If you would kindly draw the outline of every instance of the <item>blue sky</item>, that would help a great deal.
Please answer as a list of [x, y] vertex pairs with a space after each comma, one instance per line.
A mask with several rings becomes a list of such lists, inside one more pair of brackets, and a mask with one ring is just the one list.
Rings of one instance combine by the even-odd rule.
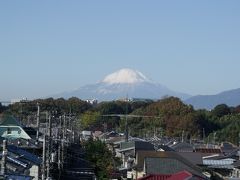
[[73, 1], [26, 1], [0, 1], [0, 100], [24, 97], [32, 98], [45, 96], [75, 89], [84, 85], [94, 83], [102, 79], [108, 74], [125, 67], [136, 69], [140, 71], [148, 77], [174, 90], [192, 94], [214, 94], [226, 90], [240, 87], [240, 20], [240, 1], [236, 0], [226, 1], [221, 0], [181, 1], [145, 1], [137, 0], [129, 1], [125, 0], [121, 1]]

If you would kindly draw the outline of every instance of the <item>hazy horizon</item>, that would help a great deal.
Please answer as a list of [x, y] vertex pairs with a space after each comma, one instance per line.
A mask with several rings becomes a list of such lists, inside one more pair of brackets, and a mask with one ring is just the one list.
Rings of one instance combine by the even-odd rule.
[[147, 77], [173, 90], [192, 95], [205, 94], [213, 94], [232, 89], [240, 88], [239, 70], [240, 64], [240, 24], [238, 23], [240, 18], [239, 1], [205, 1], [196, 2], [190, 1], [150, 1], [121, 1], [117, 2], [111, 1], [70, 1], [44, 1], [40, 2], [32, 1], [0, 1], [0, 8], [0, 57], [1, 61], [0, 82], [1, 86], [0, 101], [26, 97], [30, 99], [47, 96], [79, 88], [85, 85], [95, 83], [101, 80], [106, 76], [122, 68], [129, 68], [140, 71]]

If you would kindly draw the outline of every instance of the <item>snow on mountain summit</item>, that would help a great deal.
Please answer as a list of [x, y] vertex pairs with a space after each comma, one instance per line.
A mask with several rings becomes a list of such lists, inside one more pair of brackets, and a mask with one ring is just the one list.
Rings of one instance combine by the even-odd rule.
[[109, 84], [130, 84], [144, 82], [149, 82], [150, 80], [140, 72], [139, 71], [126, 68], [122, 69], [121, 69], [113, 73], [108, 75], [104, 78], [102, 82]]
[[106, 76], [102, 81], [96, 83], [83, 86], [75, 90], [54, 96], [58, 98], [61, 97], [68, 98], [73, 97], [77, 97], [83, 99], [97, 99], [100, 101], [104, 101], [121, 99], [127, 95], [131, 98], [156, 99], [160, 99], [161, 97], [168, 96], [175, 96], [180, 98], [185, 99], [189, 97], [189, 95], [173, 91], [162, 85], [149, 79], [140, 72], [139, 71], [126, 68], [124, 68]]

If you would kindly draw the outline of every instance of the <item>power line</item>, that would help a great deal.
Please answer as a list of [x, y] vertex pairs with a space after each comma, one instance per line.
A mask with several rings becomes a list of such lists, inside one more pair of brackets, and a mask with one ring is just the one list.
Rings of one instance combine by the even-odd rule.
[[99, 116], [106, 117], [124, 117], [128, 116], [126, 117], [140, 118], [153, 118], [160, 119], [163, 117], [159, 116], [151, 116], [139, 115], [125, 114], [103, 114], [105, 115], [101, 115]]

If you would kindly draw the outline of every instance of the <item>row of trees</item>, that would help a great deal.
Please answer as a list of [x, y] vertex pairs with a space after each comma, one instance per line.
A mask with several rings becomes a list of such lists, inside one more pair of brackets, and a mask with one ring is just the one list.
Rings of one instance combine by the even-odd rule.
[[142, 116], [143, 117], [127, 117], [130, 134], [133, 136], [137, 136], [141, 137], [152, 136], [154, 132], [158, 135], [175, 136], [181, 136], [183, 131], [184, 131], [187, 138], [205, 138], [206, 141], [213, 139], [213, 135], [215, 132], [216, 141], [229, 141], [235, 144], [238, 144], [240, 136], [240, 125], [240, 106], [236, 107], [229, 107], [224, 104], [220, 104], [210, 111], [202, 109], [200, 110], [196, 110], [190, 105], [185, 104], [179, 99], [174, 97], [170, 97], [154, 102], [143, 103], [129, 102], [118, 102], [118, 101], [102, 103], [82, 114], [79, 120], [82, 124], [82, 128], [92, 130], [104, 130], [104, 125], [113, 130], [124, 132], [126, 118], [117, 116], [110, 117], [102, 116], [108, 114], [126, 114]]
[[[143, 117], [128, 117], [127, 119], [131, 136], [145, 136], [152, 135], [154, 132], [158, 134], [170, 136], [180, 136], [183, 130], [188, 137], [201, 138], [211, 136], [216, 132], [216, 140], [223, 141], [230, 141], [237, 144], [239, 140], [240, 125], [240, 106], [236, 107], [229, 107], [224, 104], [220, 104], [210, 111], [206, 110], [196, 110], [190, 105], [184, 104], [180, 99], [173, 97], [169, 97], [156, 102], [150, 101], [146, 102], [142, 101], [134, 102], [128, 102], [116, 101], [98, 103], [97, 107], [90, 104], [77, 98], [74, 97], [66, 100], [62, 98], [56, 99], [51, 98], [34, 100], [27, 103], [16, 103], [7, 107], [0, 106], [0, 111], [8, 111], [23, 119], [27, 119], [27, 115], [36, 114], [37, 108], [37, 103], [39, 103], [42, 111], [54, 112], [56, 115], [60, 115], [64, 113], [73, 113], [77, 119], [77, 126], [79, 130], [87, 129], [90, 130], [114, 130], [124, 132], [126, 117], [114, 116], [114, 114], [120, 114], [137, 115]], [[151, 116], [151, 118], [146, 118], [146, 116]]]

